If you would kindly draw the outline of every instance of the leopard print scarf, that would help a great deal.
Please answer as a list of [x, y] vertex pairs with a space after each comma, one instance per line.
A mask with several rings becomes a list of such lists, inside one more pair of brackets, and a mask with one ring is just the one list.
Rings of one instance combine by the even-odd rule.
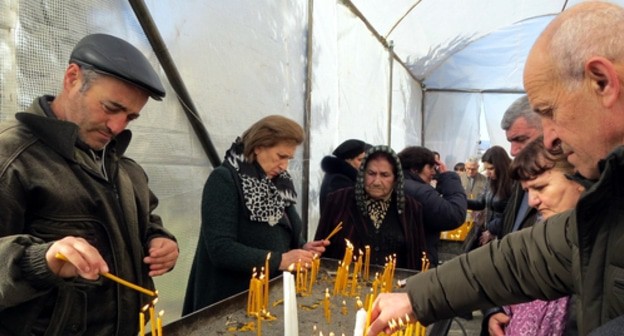
[[374, 200], [366, 196], [364, 201], [366, 205], [368, 215], [370, 218], [375, 228], [379, 229], [386, 215], [391, 203], [391, 197], [381, 200]]
[[261, 167], [256, 162], [250, 163], [244, 158], [242, 141], [239, 136], [230, 149], [226, 152], [224, 164], [236, 171], [240, 182], [239, 188], [241, 189], [246, 208], [249, 212], [249, 217], [251, 221], [265, 222], [272, 226], [278, 223], [283, 217], [285, 208], [296, 203], [297, 195], [294, 189], [293, 182], [289, 174], [285, 171], [272, 179], [268, 179], [264, 174]]

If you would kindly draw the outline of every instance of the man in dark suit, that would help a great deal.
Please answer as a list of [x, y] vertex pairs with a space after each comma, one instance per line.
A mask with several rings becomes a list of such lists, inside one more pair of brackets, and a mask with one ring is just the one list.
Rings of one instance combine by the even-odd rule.
[[[515, 156], [529, 143], [542, 134], [542, 130], [541, 121], [538, 114], [534, 113], [529, 105], [528, 96], [524, 95], [512, 103], [503, 116], [501, 123], [501, 128], [505, 131], [507, 140], [511, 143], [511, 155]], [[533, 225], [537, 219], [537, 211], [528, 205], [528, 194], [522, 188], [519, 182], [515, 182], [512, 195], [505, 210], [504, 215], [502, 229], [499, 238], [507, 234]], [[500, 325], [494, 320], [501, 319], [507, 319], [501, 307], [495, 307], [484, 312], [481, 334], [482, 336], [490, 334], [489, 329], [489, 325]]]

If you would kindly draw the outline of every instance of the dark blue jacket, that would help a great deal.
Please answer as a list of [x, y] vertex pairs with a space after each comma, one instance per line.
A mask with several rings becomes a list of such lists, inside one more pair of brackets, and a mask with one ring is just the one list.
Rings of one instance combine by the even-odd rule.
[[404, 170], [405, 182], [405, 193], [415, 199], [423, 205], [423, 217], [425, 232], [425, 237], [427, 248], [430, 254], [431, 265], [434, 266], [438, 264], [438, 247], [440, 238], [440, 232], [455, 229], [464, 223], [466, 216], [467, 206], [466, 195], [460, 180], [459, 175], [454, 172], [445, 172], [438, 175], [436, 189], [426, 183], [417, 175], [407, 170]]

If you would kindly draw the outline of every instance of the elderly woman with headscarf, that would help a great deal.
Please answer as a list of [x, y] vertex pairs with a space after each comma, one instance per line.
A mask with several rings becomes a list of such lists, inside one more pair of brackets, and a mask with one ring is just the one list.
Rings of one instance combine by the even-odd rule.
[[324, 239], [342, 221], [342, 228], [332, 239], [323, 256], [338, 259], [343, 258], [346, 246], [345, 238], [350, 241], [355, 251], [362, 250], [368, 245], [371, 250], [371, 264], [384, 265], [387, 256], [396, 255], [397, 267], [416, 269], [420, 270], [423, 252], [426, 252], [425, 246], [421, 204], [411, 197], [404, 195], [402, 170], [400, 162], [394, 151], [389, 146], [376, 146], [368, 150], [359, 170], [355, 187], [338, 190], [328, 196], [326, 207], [322, 213], [314, 240]]
[[310, 264], [314, 255], [323, 253], [327, 241], [305, 242], [303, 238], [303, 226], [295, 205], [297, 195], [291, 178], [287, 170], [289, 162], [293, 157], [298, 146], [303, 142], [304, 132], [301, 126], [291, 119], [276, 114], [257, 121], [238, 138], [226, 153], [224, 162], [211, 173], [204, 187], [202, 199], [202, 220], [199, 239], [188, 283], [182, 314], [187, 314], [247, 289], [252, 269], [263, 267], [270, 252], [269, 267], [271, 277], [281, 274], [277, 270], [286, 270], [290, 265], [300, 261], [305, 265]]

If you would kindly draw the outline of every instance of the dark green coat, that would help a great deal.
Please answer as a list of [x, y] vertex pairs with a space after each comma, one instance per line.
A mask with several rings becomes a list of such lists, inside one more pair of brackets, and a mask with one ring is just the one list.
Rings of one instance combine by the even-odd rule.
[[303, 247], [302, 222], [294, 206], [287, 207], [285, 215], [289, 220], [291, 228], [281, 222], [271, 227], [268, 223], [251, 221], [238, 188], [236, 173], [222, 165], [213, 171], [205, 184], [202, 199], [202, 221], [199, 239], [187, 287], [183, 310], [184, 315], [248, 289], [253, 267], [260, 269], [265, 263], [267, 255], [271, 251], [270, 266], [270, 277], [277, 276], [282, 254], [294, 248]]
[[407, 287], [414, 312], [421, 322], [428, 323], [481, 308], [530, 301], [534, 299], [550, 300], [572, 294], [577, 294], [577, 316], [579, 333], [583, 335], [612, 319], [624, 314], [624, 187], [624, 147], [619, 147], [600, 163], [601, 178], [582, 195], [575, 209], [552, 217], [527, 229], [511, 233], [504, 237], [444, 264], [436, 270], [416, 275], [408, 281]]
[[21, 335], [41, 334], [54, 335], [132, 335], [138, 332], [138, 311], [152, 299], [102, 277], [97, 281], [88, 281], [80, 278], [63, 280], [50, 271], [45, 261], [45, 254], [51, 242], [70, 235], [83, 238], [96, 247], [107, 263], [111, 273], [147, 288], [154, 288], [147, 265], [143, 262], [150, 239], [160, 235], [174, 239], [163, 227], [160, 217], [152, 213], [159, 202], [149, 188], [146, 174], [137, 163], [123, 155], [130, 139], [128, 130], [123, 132], [107, 146], [105, 158], [108, 178], [104, 176], [90, 155], [77, 144], [78, 127], [74, 124], [45, 116], [43, 108], [48, 106], [49, 97], [35, 100], [28, 113], [19, 113], [15, 116], [19, 121], [6, 122], [0, 129], [0, 261], [0, 334]]

